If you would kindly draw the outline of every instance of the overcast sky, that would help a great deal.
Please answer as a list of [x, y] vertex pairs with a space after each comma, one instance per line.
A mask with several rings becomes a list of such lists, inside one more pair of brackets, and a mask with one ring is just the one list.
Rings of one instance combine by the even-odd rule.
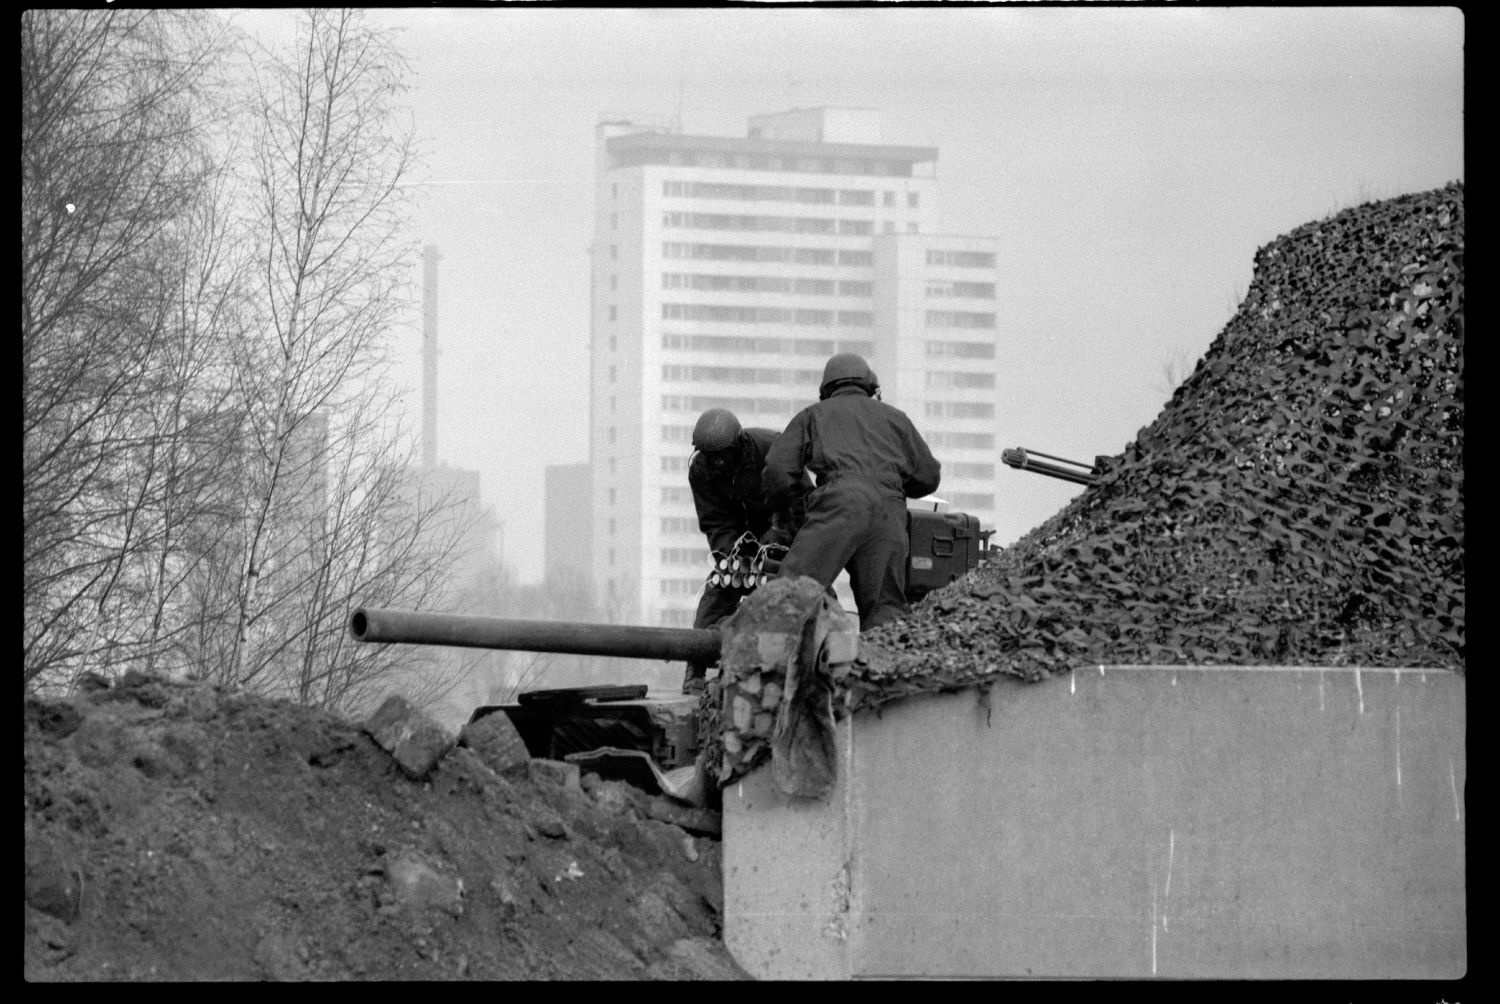
[[[680, 119], [685, 133], [744, 137], [747, 117], [794, 107], [839, 106], [879, 109], [885, 142], [938, 147], [938, 232], [1000, 237], [998, 314], [1012, 385], [1001, 403], [1000, 447], [1022, 446], [1083, 461], [1120, 452], [1168, 400], [1167, 369], [1189, 370], [1224, 326], [1249, 286], [1255, 250], [1301, 224], [1368, 200], [1427, 190], [1463, 178], [1463, 13], [1442, 7], [1037, 8], [1024, 4], [981, 7], [566, 9], [540, 7], [371, 9], [370, 20], [394, 27], [413, 70], [411, 106], [425, 158], [412, 239], [439, 247], [439, 460], [480, 471], [482, 491], [504, 524], [504, 556], [524, 582], [542, 578], [543, 467], [588, 460], [589, 266], [594, 125], [603, 114]], [[1062, 508], [1079, 486], [1004, 468], [997, 544], [1012, 541]], [[420, 414], [421, 303], [395, 341], [414, 421]], [[287, 12], [241, 11], [239, 23], [262, 31]]]

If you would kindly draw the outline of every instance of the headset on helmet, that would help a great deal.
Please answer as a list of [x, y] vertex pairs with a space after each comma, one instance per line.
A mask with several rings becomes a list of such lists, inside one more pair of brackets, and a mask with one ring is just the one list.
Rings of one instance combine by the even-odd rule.
[[724, 450], [737, 445], [742, 431], [741, 425], [733, 413], [723, 408], [710, 408], [699, 417], [693, 431], [692, 442], [694, 449], [708, 453]]
[[872, 396], [878, 391], [878, 381], [863, 357], [854, 353], [838, 353], [831, 357], [825, 365], [820, 390], [820, 400], [827, 399], [837, 388], [850, 384], [856, 384], [868, 394]]

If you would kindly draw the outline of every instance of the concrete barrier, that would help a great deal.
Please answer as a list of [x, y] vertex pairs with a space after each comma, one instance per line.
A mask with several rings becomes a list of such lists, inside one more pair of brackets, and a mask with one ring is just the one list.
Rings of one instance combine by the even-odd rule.
[[982, 705], [975, 691], [908, 699], [841, 724], [839, 783], [830, 801], [788, 800], [761, 768], [724, 792], [725, 941], [749, 973], [764, 979], [933, 978], [1458, 979], [1467, 971], [1465, 860], [1465, 680], [1455, 673], [1405, 668], [1092, 667], [1033, 686], [1003, 679]]

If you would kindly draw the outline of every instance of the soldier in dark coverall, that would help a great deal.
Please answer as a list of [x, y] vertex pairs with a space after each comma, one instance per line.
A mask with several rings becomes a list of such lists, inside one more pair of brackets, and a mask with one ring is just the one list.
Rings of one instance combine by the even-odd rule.
[[905, 577], [908, 546], [906, 500], [932, 494], [940, 483], [940, 465], [905, 412], [880, 401], [878, 382], [862, 356], [842, 352], [829, 359], [823, 374], [819, 401], [797, 414], [767, 454], [762, 483], [769, 503], [786, 504], [799, 495], [798, 479], [806, 468], [817, 476], [817, 486], [805, 498], [805, 519], [780, 567], [779, 576], [809, 576], [830, 587], [841, 570], [848, 569], [862, 631], [896, 619], [905, 609]]
[[[762, 544], [788, 544], [795, 529], [789, 505], [774, 507], [765, 500], [761, 475], [767, 451], [778, 434], [769, 428], [742, 428], [734, 413], [722, 408], [712, 408], [702, 413], [695, 426], [692, 440], [695, 452], [689, 464], [688, 478], [701, 528], [711, 551], [728, 554], [742, 534], [748, 531]], [[710, 628], [734, 612], [745, 592], [706, 582], [693, 624], [694, 628]], [[706, 665], [688, 663], [682, 692], [697, 693], [705, 686]], [[811, 488], [811, 482], [804, 473], [801, 478], [804, 491]]]

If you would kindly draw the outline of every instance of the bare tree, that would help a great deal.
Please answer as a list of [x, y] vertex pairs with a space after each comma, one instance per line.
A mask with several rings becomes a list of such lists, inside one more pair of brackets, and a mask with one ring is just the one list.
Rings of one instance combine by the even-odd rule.
[[404, 89], [404, 62], [385, 36], [365, 26], [358, 11], [314, 9], [304, 13], [295, 52], [256, 54], [252, 229], [260, 310], [234, 364], [237, 391], [246, 408], [245, 489], [233, 606], [236, 629], [231, 657], [219, 672], [224, 682], [344, 709], [365, 702], [403, 662], [422, 658], [418, 653], [350, 644], [345, 627], [350, 610], [359, 603], [419, 607], [441, 601], [441, 584], [466, 533], [456, 498], [419, 496], [409, 460], [395, 453], [384, 367], [388, 334], [405, 306], [404, 285], [415, 246], [398, 238], [406, 207], [400, 182], [414, 162], [410, 134], [397, 126], [397, 102]]
[[181, 319], [172, 308], [191, 234], [183, 225], [183, 209], [200, 203], [214, 172], [201, 137], [216, 110], [212, 71], [228, 40], [215, 20], [190, 11], [32, 10], [22, 14], [23, 587], [26, 684], [63, 683], [97, 651], [110, 651], [120, 639], [107, 628], [127, 580], [126, 566], [148, 548], [156, 531], [151, 513], [177, 489], [154, 466], [141, 470], [137, 458], [162, 446], [149, 405], [172, 379], [159, 361], [177, 348]]
[[[130, 665], [201, 677], [343, 709], [371, 699], [392, 675], [418, 668], [425, 655], [349, 644], [345, 619], [358, 603], [417, 607], [444, 602], [470, 514], [454, 497], [422, 489], [403, 450], [384, 371], [384, 348], [415, 248], [396, 239], [403, 218], [399, 182], [412, 160], [409, 133], [394, 126], [405, 71], [398, 53], [356, 13], [313, 10], [294, 53], [255, 52], [249, 91], [228, 86], [230, 36], [215, 17], [188, 11], [29, 11], [23, 14], [23, 340], [26, 686], [65, 686], [85, 668], [113, 674]], [[418, 674], [422, 694], [440, 694], [451, 675], [445, 666]]]

